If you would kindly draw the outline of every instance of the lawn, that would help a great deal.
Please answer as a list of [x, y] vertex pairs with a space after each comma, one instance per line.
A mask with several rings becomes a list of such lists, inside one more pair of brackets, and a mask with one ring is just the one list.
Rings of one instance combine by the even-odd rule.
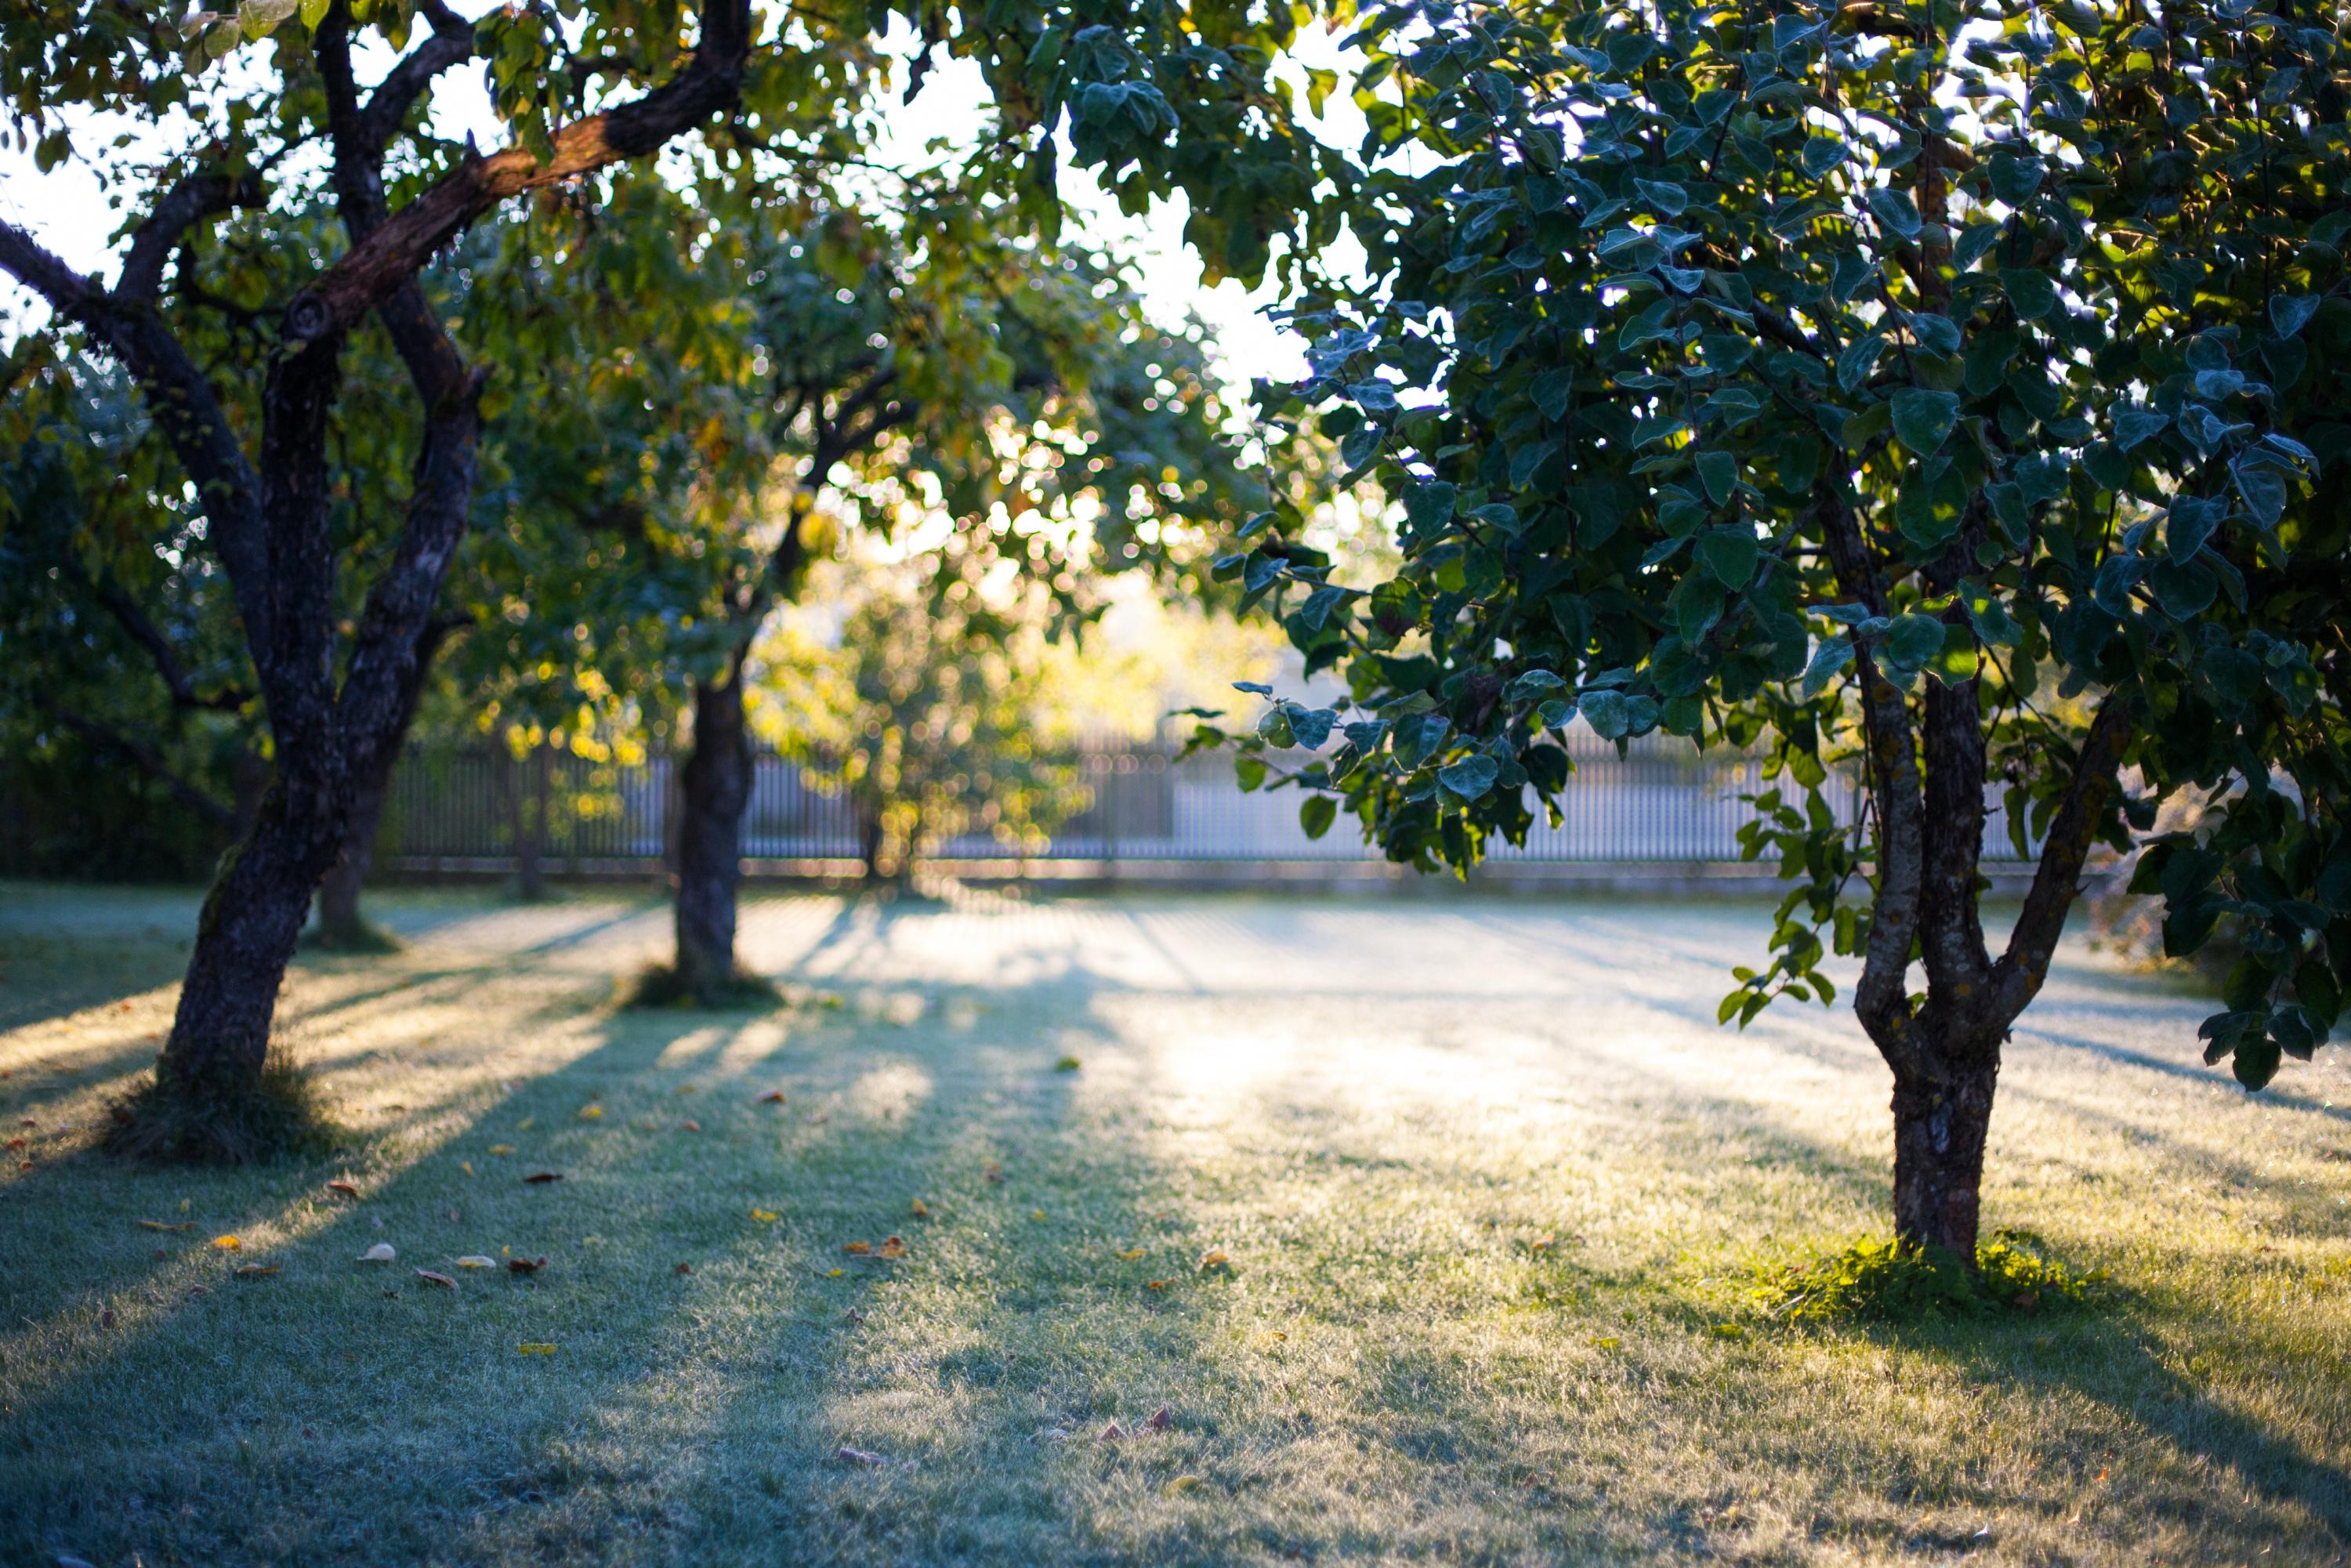
[[[789, 988], [765, 1013], [626, 1012], [615, 999], [665, 933], [658, 903], [583, 898], [524, 909], [448, 894], [380, 899], [404, 952], [300, 963], [281, 1015], [351, 1129], [338, 1157], [238, 1172], [130, 1169], [88, 1149], [106, 1097], [148, 1061], [167, 1023], [193, 894], [0, 886], [0, 1101], [16, 1148], [0, 1175], [0, 1562], [791, 1563], [2335, 1563], [2351, 1551], [2351, 1072], [2336, 1051], [2252, 1099], [2197, 1060], [2197, 998], [2070, 949], [2013, 1044], [1995, 1124], [1986, 1214], [2048, 1258], [2106, 1278], [2085, 1308], [1907, 1329], [1791, 1326], [1757, 1304], [1756, 1270], [1885, 1228], [1886, 1075], [1843, 1010], [1776, 1010], [1742, 1035], [1712, 1023], [1729, 967], [1760, 952], [1765, 916], [1754, 904], [1140, 897], [894, 904], [780, 896], [747, 908], [746, 954]], [[537, 1273], [458, 1267], [465, 1256], [549, 1260]]]

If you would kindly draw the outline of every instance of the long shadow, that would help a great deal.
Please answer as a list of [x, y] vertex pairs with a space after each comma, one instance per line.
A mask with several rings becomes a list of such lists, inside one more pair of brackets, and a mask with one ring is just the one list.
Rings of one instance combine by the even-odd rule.
[[[2228, 1082], [2220, 1071], [2200, 1064], [2177, 1062], [2125, 1047], [2039, 1028], [2021, 1027], [2015, 1030], [2016, 1037], [2055, 1049], [2095, 1055], [2118, 1064], [2147, 1070], [2173, 1079], [2216, 1088]], [[2351, 1109], [2311, 1102], [2292, 1092], [2281, 1092], [2275, 1083], [2261, 1095], [2263, 1104], [2280, 1110], [2351, 1123]]]

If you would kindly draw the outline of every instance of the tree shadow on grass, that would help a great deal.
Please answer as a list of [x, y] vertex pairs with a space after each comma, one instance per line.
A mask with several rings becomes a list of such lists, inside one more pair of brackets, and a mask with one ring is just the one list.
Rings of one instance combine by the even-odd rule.
[[[320, 1210], [268, 1280], [209, 1280], [210, 1294], [117, 1330], [10, 1411], [9, 1513], [24, 1522], [16, 1545], [115, 1557], [439, 1559], [464, 1540], [467, 1557], [612, 1558], [613, 1531], [643, 1532], [643, 1555], [668, 1556], [704, 1503], [678, 1503], [708, 1444], [790, 1442], [827, 1463], [842, 1418], [810, 1403], [778, 1427], [767, 1392], [839, 1380], [854, 1301], [893, 1295], [934, 1260], [987, 1278], [1017, 1266], [1011, 1208], [1040, 1195], [1020, 1189], [1024, 1144], [1061, 1125], [1071, 1085], [1021, 1040], [980, 1041], [987, 1061], [943, 1093], [947, 1057], [821, 1019], [762, 1058], [725, 1066], [727, 1040], [668, 1070], [664, 1055], [706, 1019], [608, 1017], [592, 1049], [482, 1103], [463, 1131], [395, 1171], [356, 1204]], [[411, 1274], [496, 1239], [556, 1260], [528, 1280], [466, 1273], [446, 1292]], [[904, 1265], [840, 1252], [847, 1230], [877, 1244], [894, 1216], [917, 1249]], [[313, 1200], [316, 1173], [302, 1173], [245, 1199], [288, 1211]], [[401, 1260], [373, 1270], [349, 1260], [387, 1233], [369, 1222], [391, 1213]], [[688, 1490], [713, 1506], [732, 1496], [745, 1454], [726, 1450], [727, 1483]], [[678, 1423], [674, 1403], [699, 1388], [717, 1413]], [[907, 1214], [907, 1187], [935, 1193], [931, 1228]], [[140, 1389], [138, 1423], [108, 1420], [127, 1389]], [[792, 1086], [784, 1106], [759, 1103], [750, 1092], [779, 1080]], [[566, 1179], [526, 1187], [524, 1166], [544, 1162]], [[526, 1145], [509, 1160], [486, 1152], [497, 1137]], [[1000, 1160], [1005, 1185], [987, 1181], [979, 1158]], [[369, 1417], [365, 1392], [381, 1388], [381, 1423]], [[518, 1355], [516, 1344], [555, 1343], [548, 1357]]]

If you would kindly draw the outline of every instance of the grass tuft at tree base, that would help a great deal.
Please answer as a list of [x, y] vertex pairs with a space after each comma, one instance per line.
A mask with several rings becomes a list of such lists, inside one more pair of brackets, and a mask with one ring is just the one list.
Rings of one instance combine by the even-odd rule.
[[256, 1084], [243, 1092], [165, 1087], [152, 1071], [109, 1107], [110, 1125], [104, 1143], [110, 1151], [132, 1159], [166, 1163], [235, 1166], [330, 1152], [345, 1135], [321, 1087], [283, 1046], [272, 1045]]
[[623, 989], [622, 1006], [633, 1009], [693, 1009], [726, 1010], [772, 1008], [786, 999], [774, 982], [758, 974], [738, 968], [723, 982], [696, 988], [673, 965], [649, 965]]
[[2102, 1273], [2076, 1274], [2017, 1246], [2012, 1232], [2001, 1231], [1979, 1245], [1974, 1270], [1949, 1249], [1889, 1240], [1861, 1240], [1834, 1254], [1763, 1271], [1753, 1295], [1771, 1315], [1782, 1321], [1903, 1324], [2036, 1312], [2081, 1302]]

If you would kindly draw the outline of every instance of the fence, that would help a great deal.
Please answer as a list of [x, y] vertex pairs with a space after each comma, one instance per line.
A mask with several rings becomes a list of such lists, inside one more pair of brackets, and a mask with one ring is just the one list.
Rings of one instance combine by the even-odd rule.
[[[417, 750], [405, 758], [388, 801], [377, 864], [410, 873], [543, 869], [577, 874], [649, 873], [666, 865], [672, 844], [673, 763], [665, 756], [626, 766], [545, 752], [524, 759], [488, 751]], [[930, 861], [992, 875], [1148, 875], [1214, 865], [1238, 878], [1381, 862], [1346, 817], [1318, 841], [1299, 827], [1296, 791], [1243, 793], [1234, 782], [1230, 758], [1207, 756], [1178, 761], [1169, 749], [1096, 750], [1082, 758], [1083, 806], [1040, 843], [1017, 844], [974, 833], [933, 846]], [[1743, 798], [1765, 788], [1758, 758], [1735, 753], [1698, 754], [1687, 743], [1657, 734], [1631, 742], [1626, 753], [1580, 729], [1568, 737], [1577, 772], [1560, 797], [1561, 822], [1539, 821], [1524, 845], [1495, 844], [1489, 861], [1507, 873], [1602, 866], [1718, 866], [1739, 861], [1738, 832], [1756, 813]], [[856, 810], [841, 792], [820, 786], [791, 760], [768, 754], [758, 758], [742, 850], [754, 873], [837, 874], [854, 870], [862, 843]], [[1839, 821], [1852, 822], [1861, 802], [1856, 782], [1841, 777], [1829, 789]], [[1987, 826], [1986, 858], [2012, 860], [2004, 821], [1995, 805]]]

